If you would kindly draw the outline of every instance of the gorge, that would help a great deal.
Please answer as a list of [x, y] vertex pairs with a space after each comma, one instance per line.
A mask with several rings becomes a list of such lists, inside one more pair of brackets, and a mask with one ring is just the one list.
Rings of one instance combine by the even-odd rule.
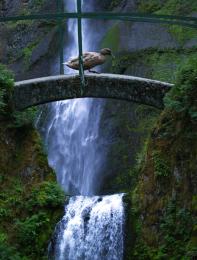
[[[98, 259], [151, 260], [166, 259], [181, 260], [194, 260], [197, 255], [196, 225], [197, 207], [196, 163], [197, 157], [197, 111], [197, 81], [196, 30], [176, 25], [166, 25], [132, 22], [83, 20], [84, 50], [98, 50], [102, 47], [111, 47], [116, 57], [115, 61], [109, 60], [102, 69], [105, 73], [128, 75], [173, 83], [172, 89], [165, 95], [163, 112], [153, 107], [119, 100], [83, 99], [58, 102], [42, 106], [40, 114], [35, 106], [21, 111], [13, 110], [12, 98], [14, 91], [14, 81], [59, 75], [59, 68], [57, 54], [59, 46], [57, 41], [59, 33], [56, 21], [52, 20], [24, 21], [0, 23], [0, 121], [0, 224], [0, 259], [14, 260], [63, 259], [91, 259], [92, 254]], [[129, 0], [83, 0], [86, 11], [132, 12], [196, 17], [197, 9], [196, 1], [190, 0], [186, 1], [172, 0], [161, 1]], [[56, 1], [34, 0], [2, 0], [0, 4], [0, 14], [4, 16], [54, 12], [57, 10]], [[64, 34], [65, 58], [77, 55], [76, 36], [76, 21], [70, 20], [64, 23]], [[73, 1], [64, 1], [68, 9], [73, 8]], [[42, 139], [34, 127], [35, 120]], [[15, 74], [10, 73], [7, 68], [11, 69]], [[66, 74], [72, 72], [64, 70]]]

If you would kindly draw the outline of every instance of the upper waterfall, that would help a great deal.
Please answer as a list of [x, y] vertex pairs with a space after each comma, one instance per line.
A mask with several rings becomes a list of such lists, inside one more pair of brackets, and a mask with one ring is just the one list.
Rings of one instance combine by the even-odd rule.
[[[104, 140], [99, 134], [99, 124], [102, 113], [104, 101], [98, 99], [93, 101], [93, 99], [77, 99], [73, 100], [56, 102], [49, 107], [49, 111], [45, 126], [44, 137], [48, 152], [48, 160], [51, 167], [55, 170], [58, 181], [66, 193], [73, 195], [95, 195], [99, 190], [102, 177], [101, 174], [105, 161], [105, 153], [103, 147]], [[71, 56], [78, 56], [77, 45], [77, 21], [74, 19], [68, 19], [67, 23], [68, 33], [68, 45], [66, 45], [64, 51], [65, 55], [64, 59], [66, 60]], [[88, 39], [89, 32], [88, 31], [87, 21], [83, 21], [83, 35], [85, 40], [83, 43], [84, 50], [92, 49], [91, 43], [92, 41]], [[76, 2], [72, 0], [67, 0], [65, 3], [65, 9], [71, 12], [76, 10]], [[73, 72], [69, 68], [65, 68], [65, 73], [69, 73]]]

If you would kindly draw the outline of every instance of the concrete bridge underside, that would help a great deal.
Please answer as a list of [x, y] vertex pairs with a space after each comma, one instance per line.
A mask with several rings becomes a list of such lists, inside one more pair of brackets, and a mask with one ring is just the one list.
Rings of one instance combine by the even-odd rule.
[[69, 75], [53, 76], [34, 79], [17, 82], [15, 83], [14, 94], [14, 105], [16, 110], [22, 110], [29, 107], [46, 103], [56, 101], [68, 99], [89, 97], [94, 98], [110, 98], [135, 102], [152, 106], [161, 109], [163, 108], [163, 99], [166, 93], [170, 90], [173, 85], [168, 83], [148, 79], [129, 76], [113, 74], [90, 74], [86, 74], [85, 77], [87, 85], [81, 94], [80, 79], [78, 74]]

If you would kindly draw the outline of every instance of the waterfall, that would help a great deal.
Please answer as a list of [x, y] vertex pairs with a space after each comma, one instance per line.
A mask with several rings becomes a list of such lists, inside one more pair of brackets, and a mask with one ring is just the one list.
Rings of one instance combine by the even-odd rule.
[[[65, 215], [56, 228], [53, 239], [50, 245], [49, 255], [51, 259], [62, 260], [121, 260], [123, 256], [123, 230], [124, 211], [123, 207], [122, 194], [117, 194], [109, 196], [96, 196], [101, 188], [102, 178], [102, 170], [105, 164], [105, 160], [104, 137], [100, 136], [99, 126], [101, 117], [103, 110], [104, 101], [97, 99], [77, 99], [73, 100], [57, 102], [49, 106], [49, 111], [44, 129], [44, 137], [47, 148], [48, 160], [51, 167], [55, 170], [58, 182], [67, 194], [74, 195], [65, 206]], [[67, 23], [68, 31], [69, 43], [65, 48], [65, 61], [68, 57], [77, 55], [77, 25], [75, 19], [69, 19]], [[85, 35], [83, 45], [85, 50], [92, 50], [93, 46], [93, 35], [89, 36], [88, 22], [83, 20], [83, 35]], [[76, 5], [76, 1], [72, 0], [65, 0], [65, 8], [69, 11], [75, 11]], [[70, 69], [65, 68], [65, 73], [73, 73]]]
[[123, 234], [122, 221], [124, 213], [122, 202], [122, 194], [117, 194], [115, 195], [99, 197], [100, 196], [87, 197], [79, 196], [71, 198], [68, 205], [65, 208], [65, 214], [62, 220], [59, 224], [59, 230], [54, 250], [55, 252], [55, 259], [63, 260], [66, 259], [79, 260], [83, 259], [90, 260], [118, 260], [122, 259], [123, 253]]
[[[70, 194], [93, 195], [99, 191], [101, 180], [101, 176], [98, 176], [104, 164], [105, 152], [103, 148], [104, 141], [100, 135], [99, 137], [99, 123], [104, 101], [100, 99], [95, 100], [88, 98], [84, 99], [78, 99], [56, 102], [49, 108], [50, 112], [50, 115], [47, 119], [47, 123], [45, 127], [45, 132], [44, 137], [48, 152], [48, 160], [50, 165], [56, 172], [58, 182], [60, 183], [65, 192]], [[65, 60], [72, 56], [78, 56], [77, 45], [77, 26], [75, 19], [69, 19], [67, 25], [70, 45], [66, 46], [64, 51], [65, 55]], [[71, 0], [67, 0], [65, 3], [65, 8], [70, 11], [76, 11], [75, 1]], [[86, 35], [86, 40], [88, 37], [88, 31], [87, 22], [83, 22], [83, 35]], [[92, 49], [90, 41], [84, 41], [84, 50]], [[65, 66], [65, 73], [72, 73], [73, 71]]]

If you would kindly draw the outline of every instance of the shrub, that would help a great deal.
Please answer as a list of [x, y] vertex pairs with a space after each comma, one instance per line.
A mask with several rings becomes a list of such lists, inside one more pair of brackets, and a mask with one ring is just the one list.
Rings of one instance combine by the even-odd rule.
[[190, 59], [182, 66], [179, 69], [176, 76], [176, 81], [175, 85], [172, 89], [166, 96], [164, 100], [165, 106], [171, 110], [179, 114], [182, 118], [186, 117], [193, 121], [197, 121], [197, 66], [197, 57], [193, 57], [195, 58]]
[[0, 259], [11, 260], [27, 260], [27, 258], [25, 257], [20, 256], [20, 255], [16, 250], [15, 248], [11, 247], [6, 243], [0, 242]]
[[27, 207], [30, 209], [34, 207], [57, 207], [63, 204], [65, 200], [65, 196], [63, 192], [57, 184], [53, 182], [49, 182], [45, 181], [36, 187], [32, 192], [29, 199]]
[[7, 69], [4, 65], [0, 64], [0, 115], [5, 117], [11, 119], [11, 121], [9, 125], [11, 127], [20, 127], [29, 125], [33, 126], [35, 119], [37, 115], [37, 108], [33, 107], [34, 108], [29, 108], [25, 110], [20, 112], [18, 111], [13, 111], [12, 97], [13, 93], [14, 85], [13, 73]]
[[11, 100], [14, 84], [13, 75], [10, 71], [9, 72], [5, 66], [0, 64], [0, 113], [5, 113], [5, 112], [9, 107], [10, 109], [11, 104]]
[[50, 220], [49, 219], [45, 213], [40, 212], [40, 213], [32, 215], [31, 217], [27, 217], [24, 221], [17, 221], [16, 224], [18, 232], [18, 236], [19, 240], [22, 245], [28, 245], [32, 246], [32, 243], [35, 242], [36, 238], [37, 238], [41, 228], [46, 225], [47, 225]]
[[31, 107], [33, 108], [29, 108], [23, 111], [14, 111], [12, 114], [12, 122], [11, 126], [15, 128], [18, 128], [24, 126], [33, 126], [37, 116], [38, 111], [36, 107]]
[[167, 159], [164, 159], [164, 156], [158, 151], [153, 151], [152, 156], [153, 161], [154, 165], [154, 172], [155, 176], [159, 177], [160, 176], [166, 177], [170, 175], [171, 174], [171, 170], [168, 164]]

